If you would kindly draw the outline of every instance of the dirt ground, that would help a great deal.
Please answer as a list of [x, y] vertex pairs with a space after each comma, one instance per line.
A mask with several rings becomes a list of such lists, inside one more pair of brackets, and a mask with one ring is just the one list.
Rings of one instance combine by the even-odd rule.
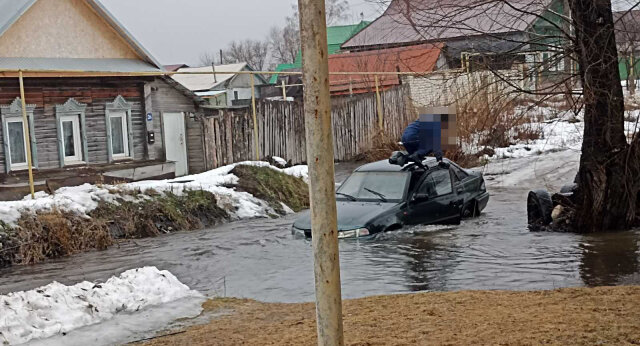
[[[621, 287], [577, 288], [530, 292], [496, 291], [472, 291], [381, 296], [345, 301], [343, 306], [344, 316], [345, 341], [346, 345], [429, 345], [492, 344], [496, 345], [567, 344], [640, 344], [640, 286]], [[205, 325], [191, 327], [176, 334], [151, 340], [145, 345], [311, 345], [316, 343], [315, 309], [313, 304], [276, 304], [236, 299], [215, 299], [203, 304], [206, 314], [222, 314]]]

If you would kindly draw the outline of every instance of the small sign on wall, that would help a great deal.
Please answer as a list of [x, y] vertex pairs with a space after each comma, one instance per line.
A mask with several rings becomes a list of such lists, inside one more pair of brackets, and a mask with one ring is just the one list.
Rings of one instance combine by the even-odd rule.
[[151, 113], [147, 113], [147, 121], [151, 122], [152, 120], [153, 122], [153, 114]]

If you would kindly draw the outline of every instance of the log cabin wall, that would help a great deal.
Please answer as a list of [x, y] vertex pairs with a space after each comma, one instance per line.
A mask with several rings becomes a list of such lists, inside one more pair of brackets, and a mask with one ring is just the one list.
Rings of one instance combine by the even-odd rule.
[[[105, 114], [106, 103], [113, 101], [119, 95], [132, 105], [131, 114], [131, 120], [133, 135], [133, 155], [131, 155], [134, 160], [144, 160], [148, 158], [146, 143], [146, 125], [144, 97], [144, 84], [151, 80], [142, 78], [116, 77], [109, 78], [25, 78], [25, 99], [27, 104], [35, 104], [34, 119], [38, 166], [38, 170], [60, 168], [58, 141], [56, 126], [56, 105], [63, 104], [72, 98], [79, 102], [87, 105], [85, 113], [86, 119], [86, 134], [88, 149], [88, 164], [103, 164], [108, 162], [106, 121]], [[18, 78], [0, 78], [0, 105], [9, 105], [20, 95]], [[5, 167], [5, 159], [4, 146], [0, 146], [0, 166]], [[0, 131], [0, 140], [4, 140]]]

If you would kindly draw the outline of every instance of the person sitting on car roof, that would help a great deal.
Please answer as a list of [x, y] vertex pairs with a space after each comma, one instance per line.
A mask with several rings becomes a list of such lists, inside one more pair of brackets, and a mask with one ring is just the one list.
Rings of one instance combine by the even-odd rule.
[[402, 143], [408, 153], [410, 159], [416, 162], [420, 162], [428, 155], [434, 155], [438, 162], [442, 162], [443, 156], [441, 149], [441, 125], [439, 121], [435, 121], [434, 115], [421, 115], [419, 119], [411, 123], [404, 131], [402, 138]]

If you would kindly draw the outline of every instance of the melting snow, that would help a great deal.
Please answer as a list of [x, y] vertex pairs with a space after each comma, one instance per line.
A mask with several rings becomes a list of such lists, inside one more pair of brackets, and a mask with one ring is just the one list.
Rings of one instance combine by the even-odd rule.
[[82, 215], [87, 214], [96, 208], [101, 201], [116, 203], [118, 199], [132, 199], [126, 194], [121, 194], [117, 192], [138, 189], [144, 191], [150, 188], [159, 192], [171, 192], [179, 194], [186, 190], [203, 190], [216, 194], [219, 206], [226, 210], [234, 217], [238, 219], [260, 217], [266, 217], [273, 213], [270, 207], [263, 201], [256, 198], [249, 193], [236, 191], [233, 187], [239, 179], [229, 172], [238, 165], [251, 165], [265, 167], [308, 180], [308, 171], [307, 166], [296, 166], [284, 169], [280, 169], [270, 165], [266, 162], [243, 162], [218, 168], [204, 173], [166, 180], [151, 180], [118, 185], [95, 185], [87, 184], [79, 186], [61, 188], [51, 195], [40, 191], [32, 201], [30, 195], [19, 201], [0, 202], [0, 220], [10, 225], [14, 226], [24, 211], [33, 212], [56, 209], [64, 211], [72, 211]]
[[273, 160], [280, 165], [283, 166], [283, 167], [287, 165], [287, 161], [284, 159], [280, 157], [274, 156], [272, 156]]
[[78, 328], [110, 320], [119, 314], [136, 312], [154, 306], [164, 304], [185, 298], [201, 296], [198, 292], [191, 290], [168, 271], [161, 271], [154, 267], [146, 267], [127, 271], [102, 283], [83, 282], [72, 286], [66, 286], [56, 282], [35, 290], [11, 293], [0, 297], [0, 343], [19, 344], [35, 339], [40, 339], [67, 333]]

